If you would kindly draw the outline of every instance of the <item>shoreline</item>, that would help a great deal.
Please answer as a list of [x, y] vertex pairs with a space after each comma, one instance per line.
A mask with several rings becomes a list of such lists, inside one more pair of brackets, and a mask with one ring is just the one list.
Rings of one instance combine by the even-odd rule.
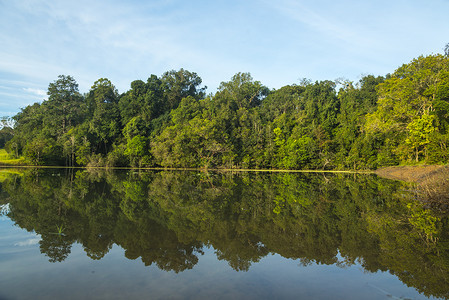
[[411, 166], [407, 165], [401, 166], [395, 166], [383, 167], [376, 170], [322, 170], [318, 169], [314, 170], [303, 169], [305, 170], [275, 169], [255, 169], [233, 168], [193, 168], [171, 167], [143, 167], [139, 168], [131, 167], [116, 167], [94, 166], [79, 166], [75, 167], [61, 166], [37, 165], [17, 164], [0, 164], [0, 169], [5, 168], [19, 168], [56, 169], [83, 169], [87, 170], [92, 169], [121, 170], [144, 170], [167, 171], [213, 171], [236, 172], [250, 172], [295, 173], [334, 173], [367, 174], [374, 174], [383, 178], [408, 182], [422, 183], [442, 173], [449, 173], [449, 165], [423, 165]]
[[75, 167], [53, 166], [9, 165], [0, 165], [0, 169], [25, 169], [29, 168], [48, 169], [54, 168], [61, 169], [65, 168], [83, 170], [127, 170], [142, 171], [146, 170], [163, 171], [180, 171], [223, 172], [238, 173], [242, 172], [265, 173], [330, 173], [363, 174], [374, 174], [382, 178], [406, 182], [413, 184], [417, 199], [426, 202], [443, 204], [449, 206], [449, 165], [428, 165], [406, 166], [392, 166], [370, 171], [366, 170], [292, 170], [272, 169], [257, 169], [197, 168], [153, 168], [109, 167]]
[[378, 176], [389, 179], [402, 181], [419, 183], [445, 170], [449, 171], [449, 165], [431, 165], [409, 166], [395, 166], [383, 167], [376, 170], [327, 170], [317, 169], [313, 170], [307, 169], [256, 169], [234, 168], [204, 168], [170, 167], [117, 167], [95, 166], [76, 166], [72, 167], [66, 166], [39, 165], [17, 164], [4, 164], [0, 163], [0, 169], [5, 168], [19, 168], [56, 169], [83, 169], [87, 170], [92, 169], [119, 170], [144, 170], [167, 171], [213, 171], [236, 172], [250, 172], [295, 173], [334, 173], [367, 174], [375, 174]]
[[337, 173], [360, 174], [373, 174], [376, 172], [372, 170], [324, 170], [318, 169], [314, 170], [304, 169], [257, 169], [231, 168], [205, 168], [161, 167], [117, 167], [95, 166], [76, 166], [72, 167], [68, 166], [60, 166], [38, 165], [10, 165], [0, 164], [0, 168], [20, 168], [27, 169], [25, 168], [48, 169], [68, 169], [91, 170], [95, 169], [110, 170], [143, 170], [166, 171], [203, 171], [226, 172], [245, 172], [288, 173]]

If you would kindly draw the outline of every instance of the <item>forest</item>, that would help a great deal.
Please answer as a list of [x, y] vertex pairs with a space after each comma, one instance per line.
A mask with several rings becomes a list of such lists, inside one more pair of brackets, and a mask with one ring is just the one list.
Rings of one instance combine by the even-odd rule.
[[215, 93], [207, 94], [199, 75], [184, 69], [167, 71], [160, 76], [152, 75], [145, 81], [137, 80], [131, 82], [129, 90], [120, 95], [111, 81], [105, 78], [98, 79], [87, 93], [81, 95], [75, 78], [63, 74], [48, 86], [47, 99], [23, 108], [13, 119], [13, 128], [4, 125], [0, 132], [0, 147], [4, 147], [11, 157], [24, 157], [28, 164], [38, 165], [131, 167], [198, 168], [362, 170], [401, 164], [448, 164], [449, 158], [449, 50], [445, 53], [421, 56], [403, 65], [392, 73], [382, 76], [366, 75], [357, 82], [343, 80], [314, 82], [305, 79], [298, 83], [284, 86], [278, 89], [270, 89], [247, 73], [237, 73], [228, 81], [222, 82]]

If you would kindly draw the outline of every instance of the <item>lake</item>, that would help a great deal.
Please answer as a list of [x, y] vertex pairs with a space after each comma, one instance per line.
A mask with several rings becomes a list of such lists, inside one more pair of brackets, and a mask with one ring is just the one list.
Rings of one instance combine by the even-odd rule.
[[0, 299], [311, 299], [449, 299], [449, 225], [447, 213], [429, 209], [415, 200], [413, 186], [367, 174], [227, 172], [126, 170], [111, 171], [72, 169], [0, 169]]

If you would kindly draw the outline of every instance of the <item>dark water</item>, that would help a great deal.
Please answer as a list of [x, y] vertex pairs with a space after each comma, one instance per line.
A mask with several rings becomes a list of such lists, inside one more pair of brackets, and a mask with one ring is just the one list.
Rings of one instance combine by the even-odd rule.
[[445, 214], [427, 209], [413, 199], [410, 187], [371, 175], [283, 173], [228, 173], [129, 171], [107, 172], [45, 169], [20, 171], [0, 170], [0, 202], [2, 209], [0, 220], [0, 299], [421, 299], [436, 298], [449, 299], [449, 242], [448, 219]]

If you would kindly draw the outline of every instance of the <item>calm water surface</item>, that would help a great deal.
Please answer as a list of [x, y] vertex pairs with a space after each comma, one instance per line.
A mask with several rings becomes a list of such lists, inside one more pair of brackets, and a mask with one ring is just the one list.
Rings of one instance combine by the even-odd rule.
[[448, 219], [446, 214], [426, 209], [413, 199], [410, 188], [400, 183], [368, 175], [270, 173], [226, 173], [129, 171], [26, 170], [0, 169], [0, 299], [351, 299], [449, 299], [449, 252]]

